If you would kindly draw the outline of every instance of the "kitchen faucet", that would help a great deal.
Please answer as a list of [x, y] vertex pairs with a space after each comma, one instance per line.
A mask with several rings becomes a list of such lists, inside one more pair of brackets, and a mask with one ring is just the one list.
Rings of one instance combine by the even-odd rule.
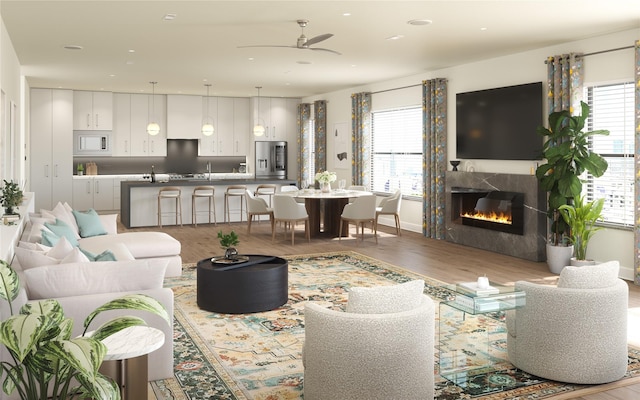
[[211, 181], [211, 164], [209, 160], [206, 165], [208, 180]]

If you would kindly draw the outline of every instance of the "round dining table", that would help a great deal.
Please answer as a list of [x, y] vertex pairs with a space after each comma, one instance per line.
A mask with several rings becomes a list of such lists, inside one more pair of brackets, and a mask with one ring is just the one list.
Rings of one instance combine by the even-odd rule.
[[338, 189], [327, 192], [322, 192], [317, 189], [303, 189], [293, 193], [294, 197], [298, 199], [304, 199], [307, 212], [309, 216], [309, 221], [310, 237], [326, 236], [331, 237], [348, 236], [349, 228], [348, 224], [343, 224], [342, 232], [340, 232], [340, 220], [344, 207], [349, 203], [349, 199], [372, 194], [373, 193], [365, 191], [343, 190]]

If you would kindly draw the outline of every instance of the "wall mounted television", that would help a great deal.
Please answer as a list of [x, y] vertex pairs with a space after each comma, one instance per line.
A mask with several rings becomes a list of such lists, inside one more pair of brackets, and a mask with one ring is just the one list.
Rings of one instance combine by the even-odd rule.
[[536, 133], [537, 127], [543, 124], [543, 95], [542, 82], [525, 84], [456, 94], [456, 150], [457, 158], [462, 159], [526, 160], [538, 160], [542, 158], [542, 148], [543, 138]]

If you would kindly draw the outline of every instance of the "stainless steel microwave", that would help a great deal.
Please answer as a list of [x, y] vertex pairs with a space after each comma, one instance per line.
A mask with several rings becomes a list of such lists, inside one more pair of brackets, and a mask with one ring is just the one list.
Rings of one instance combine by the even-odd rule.
[[112, 153], [112, 140], [110, 132], [100, 131], [74, 131], [74, 156], [110, 156]]

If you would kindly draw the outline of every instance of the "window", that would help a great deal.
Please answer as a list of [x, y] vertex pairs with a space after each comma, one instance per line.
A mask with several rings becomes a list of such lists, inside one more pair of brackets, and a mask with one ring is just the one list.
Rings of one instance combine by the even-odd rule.
[[375, 112], [372, 114], [371, 146], [372, 150], [371, 175], [371, 188], [374, 192], [393, 193], [398, 188], [402, 190], [403, 195], [414, 196], [422, 196], [423, 186], [422, 166], [423, 162], [422, 123], [422, 107], [417, 107]]
[[583, 191], [589, 201], [599, 198], [605, 198], [603, 216], [606, 223], [618, 226], [633, 226], [634, 219], [634, 83], [627, 83], [585, 87], [585, 100], [592, 109], [585, 129], [590, 130], [606, 129], [610, 131], [609, 136], [595, 135], [590, 140], [591, 149], [605, 158], [608, 163], [608, 169], [602, 177], [596, 178], [589, 175], [586, 183], [583, 187]]

